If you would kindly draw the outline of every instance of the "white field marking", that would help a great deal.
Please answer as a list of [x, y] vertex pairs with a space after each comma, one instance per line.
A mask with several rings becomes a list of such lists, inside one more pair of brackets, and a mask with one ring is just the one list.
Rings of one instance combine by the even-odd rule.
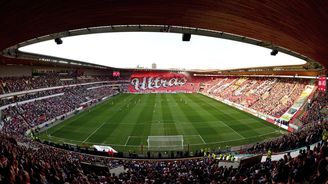
[[106, 122], [103, 123], [92, 132], [86, 139], [82, 141], [82, 143], [86, 142], [89, 138], [101, 128]]
[[81, 141], [74, 140], [70, 139], [62, 138], [50, 135], [48, 135], [48, 139], [49, 138], [52, 140], [63, 141], [61, 142], [67, 141], [72, 143], [75, 142], [77, 143], [81, 143]]
[[128, 136], [131, 138], [139, 138], [142, 137], [140, 138], [145, 137], [149, 137], [147, 136]]
[[129, 135], [124, 145], [125, 146], [126, 146], [130, 138], [130, 137]]
[[[255, 136], [253, 136], [246, 138], [242, 138], [229, 140], [214, 142], [210, 142], [206, 143], [207, 145], [211, 144], [215, 144], [228, 142], [232, 142], [241, 140], [245, 140], [257, 137], [261, 137], [267, 135], [273, 134], [275, 133], [279, 133], [276, 131], [272, 131], [274, 132], [270, 132], [268, 133]], [[201, 144], [189, 144], [192, 145], [203, 145], [203, 143]]]
[[201, 135], [199, 133], [199, 136], [204, 144], [206, 144], [206, 143]]
[[199, 134], [194, 134], [190, 135], [188, 134], [186, 135], [182, 135], [185, 137], [199, 137]]
[[232, 128], [228, 125], [222, 121], [219, 121], [222, 123], [227, 127], [229, 128], [238, 135], [242, 138], [244, 139], [246, 138]]
[[[65, 143], [80, 143], [81, 145], [82, 141], [72, 140], [58, 137], [54, 136], [50, 136], [50, 139], [58, 141], [61, 141]], [[102, 143], [92, 142], [85, 142], [87, 141], [83, 142], [83, 143], [92, 144], [103, 145], [107, 146], [105, 145], [118, 146], [125, 146], [121, 144]], [[128, 145], [131, 147], [140, 147], [140, 145]]]
[[[140, 145], [128, 145], [116, 144], [106, 143], [108, 144], [93, 142], [88, 142], [76, 141], [68, 139], [58, 137], [54, 136], [50, 136], [50, 138], [53, 138], [57, 140], [67, 140], [67, 142], [85, 143], [92, 144], [103, 145], [120, 146], [138, 147], [140, 147]], [[206, 145], [222, 143], [237, 141], [242, 140], [258, 137], [262, 137], [263, 136], [272, 134], [277, 133], [278, 133], [282, 134], [278, 131], [272, 131], [274, 132], [270, 132], [263, 134], [255, 136], [253, 136], [246, 138], [242, 138], [229, 140], [213, 142], [207, 142]], [[204, 143], [198, 143], [196, 144], [188, 144], [191, 145], [204, 145]], [[146, 137], [144, 136], [129, 136], [130, 138], [135, 137]], [[187, 136], [199, 136], [199, 134], [197, 135], [184, 135]], [[146, 145], [145, 147], [147, 147]]]
[[84, 142], [90, 144], [94, 144], [108, 146], [108, 145], [111, 146], [116, 146], [127, 147], [125, 146], [134, 147], [140, 147], [140, 145], [129, 145], [117, 144], [105, 143], [107, 144], [103, 143], [99, 143], [89, 142]]

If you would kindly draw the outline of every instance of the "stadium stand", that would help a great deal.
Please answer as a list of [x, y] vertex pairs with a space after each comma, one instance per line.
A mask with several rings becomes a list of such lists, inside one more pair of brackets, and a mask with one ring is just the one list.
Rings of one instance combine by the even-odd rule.
[[[301, 150], [298, 156], [293, 158], [288, 153], [280, 161], [272, 161], [268, 159], [264, 162], [256, 164], [250, 167], [240, 166], [236, 168], [220, 166], [220, 160], [210, 156], [214, 153], [208, 152], [203, 158], [161, 161], [127, 160], [117, 160], [110, 158], [91, 155], [84, 153], [93, 153], [82, 149], [74, 149], [68, 145], [58, 148], [32, 140], [24, 136], [26, 130], [65, 113], [74, 110], [91, 99], [100, 99], [106, 96], [112, 95], [120, 91], [127, 91], [126, 86], [121, 89], [113, 88], [103, 83], [92, 84], [75, 86], [52, 90], [47, 90], [17, 98], [12, 101], [2, 101], [2, 105], [17, 101], [24, 103], [6, 107], [2, 111], [2, 118], [4, 125], [0, 134], [0, 183], [132, 183], [280, 183], [298, 183], [302, 182], [317, 183], [324, 183], [328, 179], [327, 166], [328, 148], [326, 139], [320, 142], [328, 126], [328, 119], [322, 110], [328, 106], [327, 93], [319, 93], [308, 106], [308, 111], [302, 116], [302, 120], [306, 126], [297, 132], [289, 134], [279, 138], [259, 143], [246, 150], [241, 150], [240, 153], [249, 153], [264, 154], [270, 150], [274, 153], [285, 151], [305, 146], [307, 148]], [[261, 112], [272, 110], [274, 115], [280, 115], [291, 103], [281, 104], [281, 99], [286, 98], [292, 103], [297, 98], [308, 81], [304, 80], [292, 80], [277, 78], [245, 78], [227, 77], [211, 80], [195, 79], [195, 84], [190, 86], [193, 90], [198, 91], [202, 85], [206, 84], [202, 90], [210, 94], [214, 94], [237, 103], [246, 104], [258, 110], [266, 104], [265, 99], [275, 100], [276, 107], [269, 107]], [[17, 81], [11, 79], [2, 86], [5, 92], [35, 89], [50, 86], [40, 85], [30, 85], [20, 77]], [[88, 164], [101, 166], [107, 169], [97, 172], [90, 169]], [[119, 174], [111, 174], [108, 170], [122, 166], [124, 170]], [[250, 96], [256, 100], [248, 103], [243, 100]], [[38, 98], [62, 93], [62, 95], [36, 100]], [[315, 147], [311, 150], [308, 145], [315, 143]], [[54, 86], [63, 84], [54, 82]], [[96, 80], [89, 80], [82, 82], [98, 81]], [[193, 88], [198, 85], [198, 89]]]
[[12, 124], [19, 124], [19, 129], [24, 132], [29, 128], [33, 127], [49, 120], [57, 117], [66, 113], [73, 111], [82, 105], [80, 104], [90, 101], [90, 99], [98, 99], [115, 94], [117, 91], [112, 89], [112, 87], [104, 86], [106, 87], [98, 86], [102, 88], [95, 88], [88, 90], [88, 86], [80, 86], [64, 89], [63, 94], [58, 96], [37, 100], [33, 100], [23, 104], [14, 106], [9, 106], [3, 111], [4, 131], [10, 131], [11, 129], [6, 127]]
[[78, 77], [70, 75], [65, 75], [54, 74], [50, 75], [37, 76], [29, 77], [8, 77], [0, 78], [0, 94], [12, 93], [15, 92], [31, 90], [36, 89], [53, 87], [58, 86], [65, 86], [75, 84], [104, 81], [113, 81], [113, 77], [101, 76], [90, 76]]
[[[304, 125], [310, 122], [322, 122], [327, 115], [327, 112], [324, 110], [328, 109], [328, 96], [321, 92], [320, 91], [317, 95], [317, 98], [316, 98], [307, 104], [306, 109], [300, 118], [300, 119]], [[320, 112], [323, 111], [325, 112]]]
[[221, 77], [223, 78], [218, 78], [206, 84], [206, 89], [205, 87], [202, 93], [216, 96], [224, 100], [228, 100], [232, 102], [237, 103], [263, 113], [269, 115], [276, 117], [280, 117], [284, 113], [290, 108], [309, 82], [309, 80], [301, 79], [277, 78], [272, 77], [268, 78], [258, 77], [239, 77], [241, 78], [233, 77]]
[[[0, 99], [0, 107], [3, 106], [10, 104], [28, 100], [35, 99], [43, 97], [49, 96], [66, 92], [72, 88], [75, 88], [72, 86], [56, 86], [58, 87], [54, 89], [52, 88], [43, 88], [38, 90], [43, 90], [41, 91], [28, 91], [25, 93], [24, 93], [17, 95], [13, 95], [7, 94], [8, 96]], [[95, 88], [103, 86], [115, 85], [116, 83], [112, 81], [107, 81], [109, 82], [98, 82], [95, 84], [86, 83], [76, 84], [82, 86], [86, 87], [83, 89], [91, 88]]]

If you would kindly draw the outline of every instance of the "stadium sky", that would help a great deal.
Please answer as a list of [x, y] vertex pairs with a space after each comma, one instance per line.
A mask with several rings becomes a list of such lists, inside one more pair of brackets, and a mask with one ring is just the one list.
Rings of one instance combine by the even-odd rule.
[[219, 69], [219, 70], [240, 68], [266, 66], [293, 65], [305, 64], [305, 61], [279, 52], [275, 57], [270, 55], [270, 49], [230, 40], [202, 36], [192, 35], [190, 42], [182, 42], [182, 34], [170, 33], [129, 32], [122, 32], [120, 33], [107, 33], [93, 34], [69, 37], [62, 38], [64, 44], [58, 45], [53, 40], [37, 43], [20, 48], [21, 51], [53, 56], [82, 61], [120, 68], [136, 68], [137, 66], [147, 68], [151, 68], [152, 63], [156, 63], [158, 69]]

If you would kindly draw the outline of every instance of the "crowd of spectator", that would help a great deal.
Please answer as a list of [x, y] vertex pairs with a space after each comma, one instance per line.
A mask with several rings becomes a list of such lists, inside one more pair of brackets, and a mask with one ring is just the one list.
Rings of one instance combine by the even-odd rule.
[[[328, 128], [328, 118], [322, 114], [321, 109], [327, 105], [327, 94], [317, 96], [309, 106], [309, 114], [315, 111], [311, 117], [307, 116], [302, 120], [308, 125], [295, 133], [287, 134], [281, 137], [256, 144], [252, 148], [242, 151], [242, 153], [265, 153], [269, 150], [280, 152], [306, 146], [306, 149], [302, 149], [297, 157], [293, 158], [288, 153], [280, 161], [272, 161], [268, 159], [264, 162], [249, 166], [240, 166], [236, 168], [220, 166], [220, 161], [211, 157], [163, 161], [159, 160], [148, 161], [142, 160], [118, 160], [106, 157], [99, 157], [61, 149], [49, 146], [22, 136], [27, 129], [77, 108], [93, 99], [98, 99], [117, 93], [112, 87], [100, 84], [89, 86], [79, 86], [61, 89], [62, 95], [8, 107], [2, 111], [4, 124], [0, 136], [0, 183], [82, 183], [208, 183], [310, 183], [319, 184], [327, 182], [328, 173], [327, 169], [328, 149], [327, 142], [316, 143], [321, 140], [323, 131]], [[243, 99], [233, 97], [243, 94], [251, 94], [261, 100], [265, 93], [283, 93], [278, 97], [274, 97], [280, 101], [285, 95], [293, 102], [307, 82], [303, 81], [291, 82], [274, 78], [269, 80], [242, 78], [216, 79], [219, 85], [205, 89], [213, 94], [222, 94], [225, 98], [242, 103]], [[84, 163], [99, 164], [107, 168], [114, 168], [123, 165], [124, 171], [118, 175], [112, 174], [107, 171], [97, 172], [92, 170], [84, 169]], [[309, 145], [315, 143], [314, 149], [310, 150]], [[275, 90], [276, 87], [286, 89]], [[18, 87], [13, 89], [27, 89]], [[276, 108], [281, 104], [276, 103]]]
[[[45, 89], [41, 91], [31, 92], [23, 94], [6, 97], [0, 98], [0, 107], [3, 106], [14, 103], [42, 97], [48, 96], [65, 92], [66, 90], [74, 87], [70, 86], [62, 86], [62, 87], [54, 89]], [[83, 85], [88, 88], [96, 87], [97, 86], [101, 85], [105, 86], [108, 85], [115, 84], [115, 81], [107, 81], [109, 82], [104, 82], [93, 84], [87, 84], [85, 85], [82, 83], [78, 85]]]
[[[324, 118], [328, 116], [327, 111], [328, 113], [328, 96], [326, 93], [322, 93], [322, 92], [317, 94], [318, 96], [318, 97], [309, 102], [305, 107], [305, 110], [300, 119], [303, 124], [304, 125], [310, 122], [321, 122], [325, 119]], [[327, 113], [322, 112], [320, 111], [324, 111]]]
[[[107, 96], [110, 96], [114, 94], [118, 93], [113, 87], [105, 85], [100, 85], [95, 88], [90, 87], [90, 85], [84, 86], [77, 86], [68, 88], [64, 88], [61, 95], [43, 99], [35, 100], [25, 103], [19, 105], [17, 104], [14, 106], [9, 106], [2, 111], [2, 118], [4, 122], [3, 131], [8, 132], [13, 132], [13, 131], [21, 133], [25, 132], [28, 129], [35, 126], [64, 114], [71, 112], [84, 105], [81, 104], [89, 102], [92, 103]], [[96, 87], [92, 85], [91, 86]]]
[[323, 128], [320, 128], [324, 125], [328, 124], [328, 119], [327, 119], [321, 124], [313, 123], [308, 127], [296, 132], [287, 134], [272, 140], [268, 140], [261, 143], [256, 144], [251, 148], [247, 150], [247, 153], [266, 153], [270, 149], [274, 152], [278, 152], [290, 150], [306, 146], [312, 144], [316, 142], [322, 138]]
[[255, 110], [275, 117], [279, 117], [289, 109], [297, 99], [305, 88], [309, 81], [304, 79], [275, 78], [255, 77], [247, 77], [249, 78], [241, 77], [240, 78], [234, 77], [221, 77], [223, 78], [218, 78], [208, 84], [204, 91], [205, 94], [209, 94], [220, 98], [226, 100], [236, 103]]
[[324, 109], [328, 109], [328, 93], [322, 92], [318, 92], [316, 97], [308, 104], [306, 110], [304, 114], [301, 118], [302, 122], [303, 122], [304, 128], [299, 131], [285, 135], [276, 139], [268, 141], [262, 142], [264, 143], [254, 145], [248, 152], [263, 153], [267, 152], [269, 148], [270, 149], [276, 152], [281, 151], [289, 150], [297, 148], [311, 144], [319, 140], [322, 136], [323, 128], [319, 128], [324, 124], [328, 124], [328, 117]]
[[3, 133], [0, 133], [0, 183], [8, 184], [23, 183], [34, 183], [38, 184], [53, 183], [63, 183], [67, 182], [72, 183], [88, 183], [89, 178], [83, 173], [81, 166], [81, 162], [100, 163], [106, 164], [109, 168], [118, 165], [120, 161], [109, 161], [108, 159], [98, 158], [93, 156], [78, 154], [41, 144], [37, 142], [30, 142], [21, 145], [14, 137]]
[[[277, 162], [273, 162], [269, 159], [263, 163], [256, 164], [250, 167], [242, 167], [236, 168], [220, 166], [218, 161], [210, 158], [206, 158], [193, 160], [188, 160], [169, 162], [159, 162], [154, 163], [133, 161], [128, 164], [128, 168], [133, 172], [126, 174], [129, 180], [132, 176], [136, 176], [134, 182], [139, 183], [143, 183], [149, 181], [149, 183], [230, 183], [295, 183], [300, 182], [323, 183], [327, 178], [327, 161], [324, 159], [328, 156], [327, 143], [324, 144], [319, 144], [311, 151], [308, 147], [306, 150], [302, 150], [299, 156], [293, 159], [288, 155]], [[131, 181], [125, 180], [124, 175], [120, 178], [124, 181]]]
[[261, 98], [252, 105], [251, 104], [250, 108], [275, 117], [279, 117], [284, 113], [292, 106], [296, 99], [300, 96], [306, 85], [306, 80], [300, 79], [296, 79], [292, 80], [285, 78], [283, 78], [278, 80], [278, 82], [272, 87], [270, 91], [267, 91], [268, 94], [266, 98]]
[[[327, 143], [317, 143], [314, 149], [310, 150], [309, 146], [305, 149], [300, 150], [299, 155], [293, 159], [288, 153], [280, 161], [272, 161], [269, 159], [262, 163], [258, 163], [251, 166], [240, 166], [236, 168], [219, 165], [220, 161], [211, 157], [165, 161], [155, 160], [151, 161], [139, 160], [119, 160], [103, 157], [97, 157], [64, 150], [52, 147], [36, 142], [20, 143], [12, 136], [0, 133], [0, 183], [73, 183], [175, 183], [280, 183], [310, 183], [321, 184], [326, 182], [328, 178], [327, 166], [328, 148]], [[83, 169], [83, 163], [101, 164], [109, 168], [114, 168], [122, 165], [124, 169], [119, 175], [111, 174], [107, 171], [96, 171]]]
[[17, 111], [17, 108], [14, 106], [10, 106], [7, 108], [2, 110], [2, 121], [4, 124], [1, 131], [4, 132], [6, 132], [15, 135], [15, 134], [20, 135], [24, 135], [25, 131], [30, 128], [31, 128], [23, 118], [22, 115], [21, 117]]
[[30, 90], [44, 88], [59, 86], [63, 86], [68, 85], [86, 83], [90, 82], [109, 81], [115, 81], [112, 77], [108, 76], [83, 76], [85, 77], [79, 76], [79, 77], [68, 75], [61, 75], [58, 74], [54, 75], [44, 75], [40, 76], [18, 77], [10, 77], [0, 78], [0, 94], [10, 93], [14, 92]]
[[22, 101], [30, 100], [31, 99], [35, 99], [40, 97], [47, 96], [55, 94], [62, 93], [63, 92], [63, 88], [58, 88], [60, 89], [56, 89], [40, 91], [32, 93], [23, 94], [18, 96], [12, 96], [5, 98], [1, 98], [0, 101], [0, 107], [6, 105]]

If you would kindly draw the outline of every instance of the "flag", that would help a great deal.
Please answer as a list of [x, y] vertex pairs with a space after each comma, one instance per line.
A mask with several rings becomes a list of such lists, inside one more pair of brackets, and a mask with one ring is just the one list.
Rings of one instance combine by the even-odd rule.
[[110, 155], [113, 156], [114, 153], [117, 153], [117, 151], [111, 147], [109, 146], [97, 145], [93, 145], [94, 148], [98, 151], [106, 152]]

